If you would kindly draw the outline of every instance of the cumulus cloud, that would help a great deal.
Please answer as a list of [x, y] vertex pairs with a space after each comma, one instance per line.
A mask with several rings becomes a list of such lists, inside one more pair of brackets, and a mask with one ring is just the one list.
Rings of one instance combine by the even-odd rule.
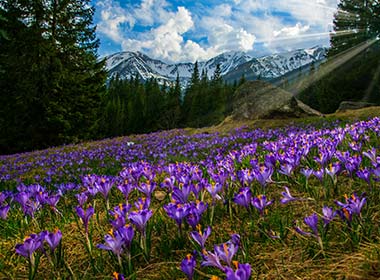
[[139, 38], [135, 39], [125, 39], [122, 43], [123, 49], [134, 51], [143, 51], [154, 57], [164, 59], [170, 61], [176, 61], [183, 58], [183, 46], [185, 43], [182, 35], [194, 26], [194, 23], [190, 13], [185, 7], [178, 7], [178, 9], [174, 16], [165, 23], [147, 32], [140, 34]]
[[285, 27], [278, 31], [274, 31], [274, 37], [296, 37], [310, 29], [310, 25], [302, 26], [302, 24], [298, 22], [295, 26], [289, 27]]
[[171, 5], [165, 0], [142, 0], [140, 5], [133, 9], [133, 14], [135, 18], [139, 21], [139, 24], [146, 26], [151, 26], [157, 23], [163, 23], [170, 19], [174, 14], [167, 9]]
[[238, 50], [247, 51], [252, 50], [255, 38], [253, 34], [248, 33], [247, 31], [242, 28], [235, 28], [231, 25], [221, 19], [217, 19], [209, 17], [202, 19], [202, 23], [203, 28], [208, 36], [208, 42], [215, 50], [219, 50], [220, 52], [233, 49]]
[[99, 18], [98, 29], [100, 34], [129, 51], [141, 51], [155, 58], [172, 62], [202, 60], [212, 57], [226, 51], [236, 51], [255, 52], [256, 47], [265, 48], [271, 52], [287, 49], [306, 47], [322, 42], [328, 42], [328, 33], [331, 29], [332, 20], [338, 0], [236, 0], [231, 0], [216, 4], [201, 2], [184, 7], [177, 7], [177, 1], [171, 0], [142, 0], [137, 3], [120, 5], [121, 1], [97, 0]]
[[127, 23], [131, 29], [136, 22], [134, 17], [129, 13], [120, 7], [120, 5], [113, 3], [112, 0], [106, 0], [104, 1], [99, 1], [97, 4], [98, 8], [102, 8], [100, 14], [101, 19], [97, 26], [97, 31], [105, 35], [115, 42], [120, 42], [124, 36], [122, 26]]

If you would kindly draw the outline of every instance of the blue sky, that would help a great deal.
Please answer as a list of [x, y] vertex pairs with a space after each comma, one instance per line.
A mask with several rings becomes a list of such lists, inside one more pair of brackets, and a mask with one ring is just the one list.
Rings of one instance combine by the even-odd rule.
[[318, 45], [328, 45], [329, 39], [328, 33], [332, 30], [332, 20], [339, 0], [229, 0], [225, 1], [211, 0], [206, 1], [168, 0], [91, 0], [96, 9], [94, 20], [97, 25], [97, 35], [101, 42], [99, 53], [102, 56], [121, 51], [140, 51], [154, 58], [169, 62], [193, 62], [197, 60], [205, 60], [227, 51], [243, 51], [254, 56], [258, 56]]

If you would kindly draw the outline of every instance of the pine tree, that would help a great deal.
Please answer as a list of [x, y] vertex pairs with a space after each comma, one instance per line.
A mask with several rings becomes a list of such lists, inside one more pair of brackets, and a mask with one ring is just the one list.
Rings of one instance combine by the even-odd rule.
[[338, 5], [338, 10], [334, 16], [334, 31], [330, 37], [331, 48], [328, 52], [328, 56], [331, 57], [359, 44], [369, 39], [373, 39], [380, 35], [380, 2], [376, 0], [342, 0]]
[[68, 0], [64, 1], [54, 0], [47, 1], [39, 0], [0, 0], [1, 14], [5, 19], [4, 30], [9, 40], [3, 41], [0, 45], [0, 64], [2, 68], [0, 75], [0, 88], [8, 90], [1, 92], [1, 100], [2, 106], [8, 108], [0, 111], [0, 129], [7, 132], [0, 140], [0, 150], [7, 152], [44, 147], [88, 138], [92, 136], [96, 127], [97, 111], [100, 104], [100, 97], [104, 90], [106, 74], [104, 70], [104, 62], [98, 62], [96, 53], [99, 43], [95, 36], [95, 27], [91, 26], [94, 11], [90, 4], [91, 0]]
[[196, 60], [194, 67], [192, 75], [190, 79], [190, 81], [186, 89], [184, 98], [182, 114], [182, 122], [186, 125], [193, 121], [196, 114], [197, 115], [194, 111], [198, 109], [194, 105], [198, 101], [194, 99], [197, 99], [196, 95], [200, 94], [199, 93], [200, 87], [200, 79], [199, 74], [198, 63]]

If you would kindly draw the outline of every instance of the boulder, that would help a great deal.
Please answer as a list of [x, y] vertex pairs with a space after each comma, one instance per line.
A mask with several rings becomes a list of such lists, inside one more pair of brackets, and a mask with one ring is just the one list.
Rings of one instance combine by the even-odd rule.
[[343, 112], [349, 110], [355, 110], [368, 107], [374, 106], [378, 106], [377, 104], [365, 102], [357, 101], [342, 101], [339, 106], [339, 107], [336, 112]]
[[286, 118], [296, 118], [308, 116], [322, 116], [321, 113], [311, 108], [294, 97], [294, 95], [271, 84], [261, 81], [247, 81], [236, 90], [235, 95], [235, 101], [233, 105], [233, 110], [232, 117], [237, 120], [241, 120], [248, 119], [252, 120], [259, 119]]

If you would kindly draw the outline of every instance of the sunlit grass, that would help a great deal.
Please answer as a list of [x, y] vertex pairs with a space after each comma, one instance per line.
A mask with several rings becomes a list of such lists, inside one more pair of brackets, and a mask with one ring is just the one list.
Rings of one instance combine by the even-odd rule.
[[[204, 246], [211, 252], [214, 245], [226, 242], [232, 234], [239, 234], [241, 238], [239, 249], [233, 259], [251, 265], [252, 279], [377, 279], [379, 266], [379, 212], [380, 193], [378, 181], [372, 180], [370, 186], [355, 174], [349, 175], [345, 170], [333, 181], [326, 173], [321, 181], [313, 175], [307, 180], [300, 170], [307, 167], [317, 170], [321, 165], [316, 161], [325, 146], [312, 147], [307, 155], [294, 169], [290, 177], [278, 171], [285, 162], [277, 162], [271, 181], [264, 187], [256, 180], [246, 184], [238, 178], [241, 171], [248, 169], [254, 171], [270, 154], [265, 147], [266, 140], [283, 146], [277, 157], [294, 155], [294, 150], [302, 148], [292, 141], [302, 141], [295, 135], [305, 132], [304, 137], [326, 131], [325, 136], [317, 136], [315, 141], [326, 141], [332, 137], [328, 131], [345, 127], [345, 137], [337, 147], [342, 152], [349, 151], [362, 157], [361, 167], [371, 168], [371, 160], [361, 153], [374, 148], [379, 152], [378, 127], [361, 130], [368, 123], [360, 121], [351, 127], [344, 124], [378, 115], [378, 108], [368, 108], [357, 111], [299, 120], [263, 120], [250, 123], [234, 123], [226, 121], [222, 126], [192, 131], [174, 131], [107, 140], [1, 158], [3, 169], [12, 167], [11, 177], [2, 177], [1, 191], [21, 185], [16, 173], [21, 171], [28, 184], [37, 183], [54, 191], [63, 182], [75, 182], [78, 187], [64, 193], [57, 204], [57, 212], [46, 206], [36, 212], [33, 218], [24, 214], [19, 203], [8, 198], [5, 203], [10, 203], [11, 208], [5, 220], [0, 219], [0, 279], [19, 279], [28, 277], [28, 261], [15, 252], [15, 245], [23, 242], [25, 236], [45, 230], [52, 231], [58, 227], [62, 233], [63, 262], [55, 268], [42, 254], [35, 279], [112, 279], [115, 271], [125, 274], [127, 279], [186, 279], [179, 267], [186, 255], [200, 248], [188, 234], [193, 230], [185, 220], [180, 231], [174, 219], [169, 218], [163, 207], [173, 201], [173, 190], [159, 187], [171, 176], [196, 184], [202, 180], [187, 177], [187, 168], [197, 167], [206, 185], [217, 182], [233, 153], [239, 154], [245, 150], [246, 156], [232, 161], [234, 168], [227, 177], [224, 190], [219, 193], [224, 199], [215, 199], [204, 187], [196, 197], [191, 191], [188, 201], [201, 200], [209, 205], [200, 222], [202, 230], [212, 223], [212, 231]], [[98, 244], [105, 244], [104, 237], [111, 229], [110, 220], [115, 218], [107, 212], [107, 200], [99, 193], [90, 197], [84, 207], [92, 206], [96, 212], [89, 220], [89, 231], [90, 251], [86, 240], [85, 229], [75, 210], [78, 202], [74, 195], [88, 189], [81, 178], [87, 174], [120, 176], [123, 166], [130, 176], [139, 165], [149, 178], [152, 171], [152, 182], [158, 186], [152, 194], [150, 208], [154, 212], [147, 225], [145, 248], [141, 247], [141, 234], [137, 230], [130, 249], [132, 272], [124, 268], [127, 262], [126, 254], [122, 256], [123, 271], [113, 253], [96, 248]], [[315, 213], [319, 218], [319, 229], [322, 233], [322, 206], [337, 208], [336, 201], [345, 201], [345, 195], [351, 196], [355, 192], [359, 196], [364, 192], [366, 200], [359, 217], [353, 216], [352, 227], [336, 216], [326, 232], [321, 235], [323, 247], [314, 236], [302, 236], [295, 230], [295, 224], [308, 231], [302, 219]], [[261, 213], [252, 205], [248, 210], [232, 201], [243, 184], [251, 190], [253, 198], [263, 195], [274, 202]], [[202, 258], [198, 256], [194, 279], [206, 279], [214, 275], [225, 279], [224, 273], [216, 268], [199, 266]], [[126, 201], [124, 195], [115, 187], [119, 183], [114, 183], [109, 194], [109, 205], [111, 209]], [[297, 199], [284, 205], [280, 202], [285, 186], [289, 187], [291, 194]], [[135, 189], [128, 195], [128, 202], [132, 204], [145, 195]], [[136, 186], [142, 187], [148, 180], [142, 176]], [[232, 129], [234, 125], [246, 125], [239, 129]], [[356, 144], [361, 146], [360, 151], [354, 151]], [[177, 180], [175, 187], [183, 188]]]

